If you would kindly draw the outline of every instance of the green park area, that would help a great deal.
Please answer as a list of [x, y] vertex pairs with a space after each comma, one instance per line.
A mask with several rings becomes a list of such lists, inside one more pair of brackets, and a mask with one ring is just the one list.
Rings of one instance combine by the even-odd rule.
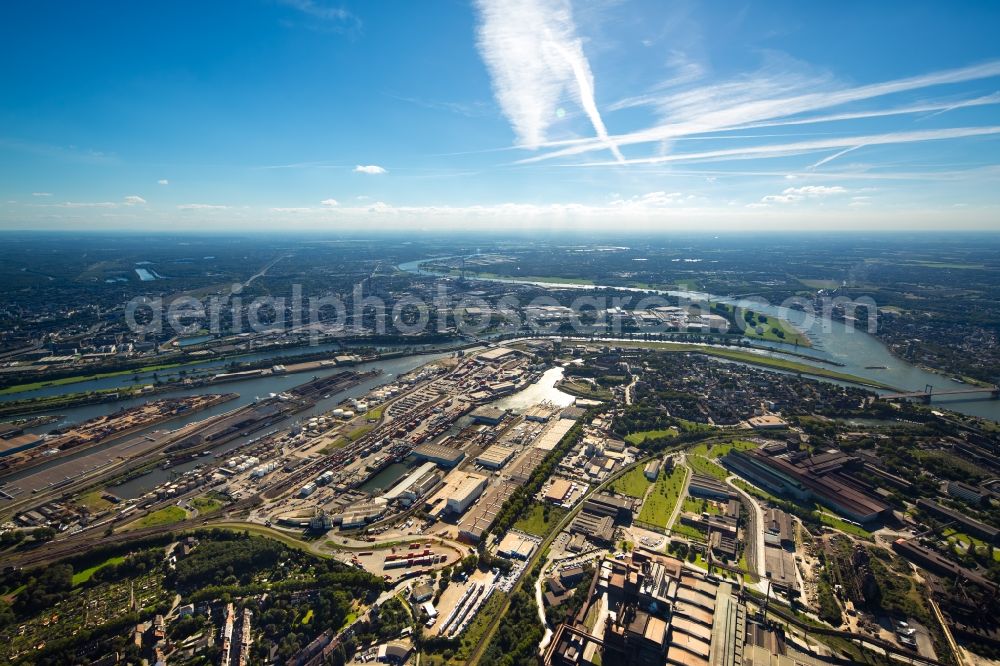
[[536, 536], [543, 537], [547, 535], [562, 518], [566, 513], [565, 509], [542, 503], [535, 503], [527, 513], [514, 524], [514, 528]]
[[674, 437], [680, 433], [676, 428], [672, 427], [667, 429], [653, 430], [632, 433], [626, 436], [625, 440], [629, 443], [636, 446], [640, 445], [647, 440], [654, 439], [659, 439], [665, 437]]
[[644, 473], [645, 465], [641, 464], [635, 467], [612, 483], [611, 488], [614, 492], [630, 496], [636, 498], [642, 498], [645, 494], [647, 489], [652, 483], [646, 477]]
[[125, 556], [115, 556], [109, 558], [103, 562], [77, 572], [74, 572], [72, 576], [72, 585], [75, 587], [89, 581], [97, 571], [107, 566], [120, 564], [125, 561]]
[[686, 471], [683, 467], [675, 466], [668, 475], [661, 473], [652, 491], [648, 494], [640, 512], [638, 520], [644, 523], [648, 523], [665, 529], [671, 517], [684, 485]]
[[130, 529], [139, 529], [170, 524], [185, 520], [188, 514], [183, 508], [173, 505], [155, 511], [132, 523], [127, 527]]

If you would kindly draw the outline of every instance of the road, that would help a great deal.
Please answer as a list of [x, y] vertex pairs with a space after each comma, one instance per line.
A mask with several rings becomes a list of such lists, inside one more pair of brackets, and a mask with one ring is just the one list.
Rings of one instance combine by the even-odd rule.
[[758, 502], [750, 495], [737, 486], [733, 481], [739, 477], [732, 475], [726, 479], [728, 485], [734, 489], [752, 509], [749, 513], [750, 524], [746, 527], [745, 532], [747, 539], [747, 563], [749, 568], [756, 573], [761, 581], [766, 579], [765, 557], [763, 533], [765, 522], [764, 514]]
[[[685, 478], [672, 513], [665, 526], [667, 532], [671, 531], [682, 509], [684, 499], [687, 495], [688, 490], [692, 474], [692, 470], [686, 465], [686, 455], [681, 452], [678, 463], [685, 471]], [[650, 486], [650, 490], [655, 487], [655, 484]]]

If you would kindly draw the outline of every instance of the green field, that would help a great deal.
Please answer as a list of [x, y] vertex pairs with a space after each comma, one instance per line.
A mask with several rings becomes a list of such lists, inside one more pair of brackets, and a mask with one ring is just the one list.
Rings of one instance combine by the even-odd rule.
[[183, 508], [173, 505], [153, 512], [128, 526], [131, 529], [138, 529], [175, 523], [185, 520], [187, 516], [187, 512]]
[[977, 551], [981, 553], [992, 551], [994, 561], [1000, 562], [1000, 549], [993, 548], [983, 540], [955, 530], [951, 528], [942, 529], [942, 535], [951, 546], [957, 546], [964, 552], [967, 550], [970, 544], [974, 544]]
[[568, 380], [563, 380], [557, 383], [556, 388], [566, 393], [577, 396], [595, 400], [609, 401], [613, 398], [612, 392], [608, 389], [603, 388], [598, 385], [587, 382]]
[[551, 506], [547, 506], [540, 503], [536, 503], [532, 505], [531, 510], [514, 524], [514, 528], [541, 537], [545, 537], [555, 526], [562, 518], [566, 514], [566, 510], [559, 507]]
[[123, 563], [125, 560], [125, 556], [116, 556], [108, 559], [101, 563], [80, 571], [74, 573], [72, 577], [72, 584], [74, 587], [82, 584], [90, 580], [94, 573], [100, 569], [110, 565]]
[[640, 464], [613, 482], [611, 488], [615, 492], [637, 498], [642, 498], [645, 494], [647, 489], [652, 483], [644, 476], [644, 469], [645, 465]]
[[192, 499], [189, 503], [190, 505], [199, 511], [199, 514], [204, 515], [216, 512], [222, 508], [224, 504], [221, 500], [206, 496], [200, 496]]
[[808, 337], [801, 333], [785, 320], [763, 315], [752, 311], [748, 311], [752, 318], [746, 321], [747, 325], [743, 332], [745, 337], [775, 342], [783, 342], [789, 344], [794, 344], [804, 347], [811, 347], [812, 344]]
[[708, 442], [700, 444], [688, 450], [688, 454], [702, 456], [711, 459], [716, 459], [726, 455], [733, 450], [743, 451], [757, 448], [758, 444], [744, 440], [733, 440], [729, 442], [719, 443]]
[[672, 427], [664, 430], [652, 430], [633, 433], [626, 436], [625, 440], [631, 444], [635, 445], [639, 445], [648, 439], [656, 439], [664, 437], [673, 437], [679, 434], [676, 428]]
[[724, 480], [729, 476], [729, 472], [717, 464], [701, 456], [689, 455], [687, 458], [687, 462], [694, 472], [705, 476], [709, 476], [720, 480]]
[[684, 498], [682, 506], [682, 511], [698, 514], [707, 513], [711, 515], [720, 515], [722, 510], [717, 503], [702, 499], [695, 498], [688, 496]]
[[675, 466], [669, 474], [661, 473], [653, 489], [648, 495], [639, 514], [639, 521], [665, 528], [672, 514], [684, 485], [686, 470], [680, 466]]

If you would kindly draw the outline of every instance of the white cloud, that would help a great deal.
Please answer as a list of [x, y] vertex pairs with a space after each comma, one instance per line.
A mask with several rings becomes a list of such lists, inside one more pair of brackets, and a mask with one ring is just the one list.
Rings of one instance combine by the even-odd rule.
[[49, 197], [53, 196], [53, 193], [49, 192], [33, 192], [32, 195], [34, 197]]
[[[1000, 76], [1000, 59], [981, 64], [855, 87], [838, 87], [828, 77], [768, 69], [753, 75], [677, 93], [672, 90], [646, 96], [640, 101], [660, 107], [663, 118], [659, 125], [609, 138], [618, 146], [660, 142], [686, 136], [749, 128], [864, 118], [888, 114], [882, 110], [811, 118], [792, 118], [798, 115], [899, 93], [937, 86]], [[603, 150], [605, 143], [594, 138], [550, 142], [544, 145], [559, 149], [523, 160], [529, 162]], [[914, 113], [928, 110], [932, 106], [942, 111], [981, 104], [996, 104], [999, 100], [993, 95], [946, 105], [923, 105], [896, 110], [900, 113]], [[859, 143], [855, 142], [839, 144], [843, 149]]]
[[808, 185], [804, 186], [784, 189], [782, 194], [790, 195], [814, 196], [818, 197], [831, 195], [842, 194], [847, 192], [846, 188], [839, 186]]
[[[965, 127], [936, 130], [889, 133], [884, 134], [849, 137], [832, 137], [814, 140], [777, 144], [770, 144], [718, 150], [687, 153], [677, 153], [659, 156], [626, 160], [626, 164], [659, 164], [673, 162], [725, 160], [734, 159], [752, 159], [766, 157], [776, 157], [805, 154], [830, 149], [837, 149], [859, 145], [876, 145], [899, 144], [1000, 134], [1000, 126], [985, 126], [983, 127]], [[616, 162], [591, 162], [583, 166], [613, 166]]]
[[281, 213], [308, 213], [316, 210], [308, 207], [274, 207], [269, 209], [270, 212]]
[[656, 191], [633, 197], [626, 199], [618, 197], [612, 200], [610, 206], [618, 208], [643, 209], [660, 208], [670, 206], [674, 206], [689, 201], [694, 198], [693, 195], [685, 195], [679, 192], [674, 192]]
[[798, 201], [804, 198], [802, 196], [794, 194], [782, 194], [780, 195], [769, 195], [762, 197], [761, 202], [765, 204], [776, 203], [782, 204], [783, 203], [790, 203]]
[[328, 198], [320, 202], [322, 206], [331, 207], [335, 207], [340, 205], [338, 201], [332, 198]]
[[176, 206], [180, 210], [227, 210], [230, 206], [222, 205], [194, 203], [190, 203], [188, 204], [183, 204]]
[[380, 166], [376, 165], [358, 165], [354, 168], [354, 172], [358, 173], [362, 173], [372, 175], [378, 175], [387, 173], [386, 169]]
[[808, 185], [797, 187], [790, 187], [783, 190], [781, 194], [763, 196], [759, 204], [751, 204], [751, 207], [758, 207], [762, 204], [783, 204], [792, 203], [808, 199], [816, 199], [836, 195], [845, 194], [849, 191], [841, 186]]
[[144, 205], [148, 202], [141, 197], [137, 195], [129, 195], [124, 198], [124, 203], [129, 206], [138, 205]]
[[558, 105], [565, 94], [572, 95], [590, 120], [599, 142], [619, 160], [623, 159], [614, 141], [610, 140], [595, 100], [594, 79], [581, 39], [577, 35], [569, 0], [477, 0], [481, 18], [478, 37], [479, 50], [490, 72], [496, 97], [504, 114], [511, 123], [521, 145], [532, 149], [545, 143], [547, 130], [558, 116]]
[[74, 202], [68, 201], [57, 205], [66, 208], [115, 208], [118, 204], [114, 202]]
[[169, 180], [167, 179], [159, 179], [157, 182], [158, 185], [165, 186], [169, 185]]

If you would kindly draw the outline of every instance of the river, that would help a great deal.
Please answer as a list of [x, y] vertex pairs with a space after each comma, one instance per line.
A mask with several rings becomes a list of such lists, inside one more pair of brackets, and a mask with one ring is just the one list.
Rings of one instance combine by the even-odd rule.
[[[503, 278], [468, 276], [465, 279], [531, 285], [548, 288], [564, 288], [594, 290], [607, 289], [688, 299], [700, 302], [711, 301], [753, 309], [768, 316], [786, 319], [809, 336], [813, 344], [813, 348], [805, 349], [788, 344], [754, 341], [754, 347], [765, 347], [773, 350], [772, 354], [789, 360], [837, 371], [878, 382], [908, 391], [923, 391], [927, 384], [938, 390], [957, 389], [969, 387], [944, 376], [924, 370], [897, 357], [877, 338], [860, 329], [849, 326], [843, 322], [815, 317], [811, 326], [803, 327], [809, 315], [799, 311], [771, 305], [764, 305], [755, 301], [687, 291], [642, 289], [607, 285], [587, 285], [531, 281]], [[933, 404], [962, 413], [1000, 421], [1000, 401], [988, 399], [985, 395], [968, 398], [949, 398], [935, 399]], [[430, 259], [422, 259], [398, 265], [401, 270], [428, 276], [439, 276], [435, 273], [422, 270], [418, 265]], [[780, 352], [802, 352], [813, 357], [841, 364], [837, 368]]]
[[[238, 392], [239, 398], [190, 415], [131, 433], [130, 438], [153, 430], [176, 429], [186, 424], [236, 409], [270, 393], [279, 393], [307, 381], [314, 376], [320, 377], [343, 371], [345, 368], [328, 368], [309, 374], [276, 375], [226, 383], [219, 386], [208, 386], [162, 393], [155, 397], [175, 397], [218, 392]], [[303, 421], [334, 408], [342, 401], [363, 396], [376, 387], [393, 381], [398, 377], [426, 363], [448, 356], [451, 351], [432, 354], [414, 355], [360, 364], [350, 369], [360, 371], [381, 370], [381, 374], [371, 377], [348, 389], [321, 399], [312, 407], [295, 415], [293, 420], [275, 426], [270, 430], [255, 435], [255, 438], [287, 426], [289, 422]], [[202, 462], [195, 460], [164, 470], [159, 469], [116, 488], [115, 493], [127, 498], [140, 495], [169, 478], [171, 472], [184, 472]], [[120, 402], [91, 405], [61, 411], [62, 417], [59, 424], [74, 423], [122, 408], [143, 403], [145, 398], [136, 398]], [[55, 464], [62, 464], [120, 441], [116, 441], [93, 448], [5, 477], [4, 481], [8, 483]], [[237, 439], [212, 450], [217, 456], [245, 443], [244, 439]], [[43, 430], [53, 429], [57, 424], [48, 424]]]

